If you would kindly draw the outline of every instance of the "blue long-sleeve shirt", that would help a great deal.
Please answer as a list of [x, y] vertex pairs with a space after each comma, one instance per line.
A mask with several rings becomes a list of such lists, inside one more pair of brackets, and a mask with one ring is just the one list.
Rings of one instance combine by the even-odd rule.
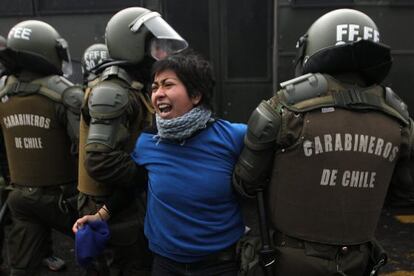
[[233, 169], [243, 145], [243, 138], [246, 131], [246, 124], [233, 124], [223, 120], [218, 120], [194, 136], [190, 138], [183, 144], [163, 140], [159, 142], [152, 133], [143, 133], [138, 140], [132, 156], [136, 163], [144, 166], [148, 171], [148, 193], [147, 212], [145, 220], [145, 233], [149, 241], [150, 249], [155, 253], [180, 262], [188, 263], [200, 260], [207, 255], [221, 250], [235, 243], [243, 235], [244, 227], [240, 208], [232, 188], [231, 182]]

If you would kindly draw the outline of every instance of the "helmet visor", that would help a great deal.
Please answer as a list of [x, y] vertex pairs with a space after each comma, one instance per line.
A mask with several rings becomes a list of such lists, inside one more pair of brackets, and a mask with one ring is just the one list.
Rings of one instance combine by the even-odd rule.
[[65, 77], [70, 77], [72, 74], [72, 65], [69, 50], [68, 44], [65, 39], [61, 38], [57, 39], [57, 46], [58, 54], [60, 58], [62, 61], [62, 67], [61, 69]]
[[67, 61], [64, 60], [62, 63], [62, 69], [63, 75], [67, 78], [71, 76], [73, 72], [71, 60]]
[[150, 43], [150, 53], [153, 58], [157, 60], [159, 60], [163, 59], [172, 54], [177, 53], [185, 49], [187, 47], [183, 47], [182, 41], [173, 40], [167, 39], [163, 39], [153, 38]]
[[151, 42], [150, 48], [152, 56], [156, 59], [161, 59], [169, 55], [180, 52], [188, 47], [188, 43], [161, 17], [159, 13], [155, 12], [149, 12], [139, 17], [132, 22], [130, 26], [131, 31], [137, 32], [143, 24], [152, 33], [155, 38]]

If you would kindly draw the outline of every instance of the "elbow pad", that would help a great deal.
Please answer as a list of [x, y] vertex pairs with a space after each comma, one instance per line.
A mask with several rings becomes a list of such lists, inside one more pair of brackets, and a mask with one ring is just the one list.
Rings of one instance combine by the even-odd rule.
[[84, 94], [83, 90], [80, 87], [76, 86], [72, 86], [64, 90], [62, 97], [62, 101], [65, 107], [69, 110], [75, 114], [79, 115], [80, 113], [81, 108], [83, 100]]
[[272, 108], [268, 102], [262, 101], [252, 114], [248, 122], [248, 127], [244, 142], [245, 142], [245, 146], [240, 156], [235, 168], [236, 177], [242, 181], [246, 185], [259, 181], [264, 181], [266, 176], [265, 176], [272, 164], [273, 156], [276, 145], [277, 136], [278, 136], [281, 123], [281, 116]]
[[89, 126], [89, 131], [86, 146], [86, 151], [107, 151], [115, 149], [119, 142], [126, 138], [128, 135], [127, 131], [124, 125], [123, 126], [126, 116], [126, 109], [129, 101], [128, 90], [120, 86], [110, 82], [104, 82], [92, 89], [88, 102], [89, 113], [91, 118]]
[[62, 97], [62, 102], [66, 109], [66, 115], [69, 126], [71, 132], [75, 138], [76, 142], [74, 143], [78, 143], [79, 138], [80, 120], [80, 113], [84, 95], [83, 90], [76, 86], [73, 86], [68, 88], [63, 92]]

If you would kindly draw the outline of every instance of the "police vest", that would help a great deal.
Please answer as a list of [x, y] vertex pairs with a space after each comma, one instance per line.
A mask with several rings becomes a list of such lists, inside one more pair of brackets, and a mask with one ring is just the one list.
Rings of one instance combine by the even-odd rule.
[[65, 124], [57, 115], [57, 105], [62, 104], [62, 95], [65, 90], [73, 85], [61, 76], [53, 76], [36, 80], [29, 83], [21, 82], [13, 76], [8, 76], [6, 83], [0, 93], [0, 108], [1, 126], [5, 142], [10, 172], [11, 182], [18, 185], [39, 187], [65, 184], [76, 181], [76, 159], [71, 153], [71, 140], [67, 134]]
[[[135, 110], [138, 115], [129, 122], [129, 129], [130, 137], [123, 148], [124, 151], [129, 152], [133, 150], [137, 138], [143, 129], [152, 124], [152, 115], [154, 112], [150, 103], [146, 96], [141, 92], [142, 86], [139, 82], [133, 81], [123, 68], [113, 66], [108, 68], [103, 72], [98, 81], [96, 81], [86, 89], [85, 94], [84, 105], [87, 105], [90, 93], [94, 86], [105, 80], [117, 83], [124, 89], [129, 90], [129, 99], [136, 98], [135, 102], [139, 103]], [[85, 147], [89, 131], [89, 126], [83, 115], [81, 115], [80, 130], [79, 153], [79, 170], [78, 190], [85, 194], [93, 196], [106, 196], [111, 194], [113, 188], [97, 181], [90, 177], [85, 168], [84, 164], [86, 157]]]
[[278, 230], [288, 235], [305, 240], [336, 245], [347, 245], [363, 243], [372, 239], [394, 169], [397, 160], [408, 154], [409, 142], [409, 117], [404, 104], [389, 90], [377, 85], [366, 88], [344, 85], [329, 76], [309, 73], [306, 77], [284, 85], [271, 101], [272, 105], [282, 113], [281, 135], [278, 139], [279, 147], [275, 155], [269, 191], [269, 204], [272, 224]]

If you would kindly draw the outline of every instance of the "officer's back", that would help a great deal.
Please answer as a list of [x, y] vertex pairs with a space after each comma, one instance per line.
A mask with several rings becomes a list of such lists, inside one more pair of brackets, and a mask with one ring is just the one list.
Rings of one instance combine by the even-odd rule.
[[76, 161], [79, 127], [80, 106], [83, 94], [82, 90], [68, 81], [63, 75], [71, 72], [70, 60], [67, 43], [51, 25], [37, 20], [27, 20], [19, 23], [10, 30], [5, 48], [0, 50], [0, 57], [10, 73], [5, 77], [4, 83], [0, 90], [0, 122], [5, 144], [10, 172], [10, 181], [13, 188], [8, 197], [8, 205], [12, 214], [13, 224], [7, 241], [11, 275], [38, 275], [43, 258], [51, 256], [50, 234], [52, 228], [71, 236], [70, 227], [77, 216], [74, 204], [76, 192], [77, 168]]
[[278, 260], [275, 264], [275, 271], [281, 275], [336, 275], [341, 272], [350, 275], [364, 275], [378, 268], [384, 261], [384, 254], [374, 238], [375, 230], [386, 193], [396, 165], [406, 161], [410, 158], [411, 123], [406, 106], [391, 89], [378, 84], [386, 77], [391, 65], [390, 49], [379, 42], [379, 32], [374, 22], [366, 15], [356, 10], [340, 9], [326, 14], [318, 19], [298, 41], [298, 52], [296, 68], [297, 78], [281, 83], [281, 89], [271, 99], [260, 104], [250, 117], [246, 145], [235, 168], [236, 187], [242, 194], [253, 195], [258, 188], [267, 188], [269, 213]]

